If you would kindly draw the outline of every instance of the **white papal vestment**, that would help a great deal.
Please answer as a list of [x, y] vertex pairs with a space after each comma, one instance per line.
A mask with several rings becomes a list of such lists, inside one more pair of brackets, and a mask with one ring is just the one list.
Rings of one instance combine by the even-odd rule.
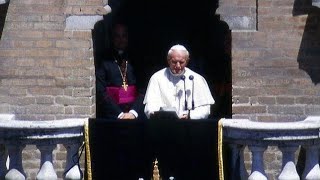
[[[202, 76], [186, 67], [183, 74], [185, 77], [184, 81], [181, 77], [182, 75], [173, 75], [169, 68], [164, 68], [153, 74], [149, 81], [148, 87], [146, 93], [144, 100], [145, 108], [145, 113], [149, 119], [150, 118], [150, 114], [154, 112], [159, 111], [161, 107], [168, 108], [174, 108], [179, 116], [186, 114], [190, 111], [190, 119], [200, 119], [207, 118], [210, 113], [210, 105], [215, 102], [211, 94], [210, 90], [206, 81]], [[194, 109], [192, 109], [192, 98], [194, 101]], [[187, 110], [185, 110], [185, 99], [187, 102]], [[193, 81], [189, 79], [190, 75], [194, 76], [193, 77]]]

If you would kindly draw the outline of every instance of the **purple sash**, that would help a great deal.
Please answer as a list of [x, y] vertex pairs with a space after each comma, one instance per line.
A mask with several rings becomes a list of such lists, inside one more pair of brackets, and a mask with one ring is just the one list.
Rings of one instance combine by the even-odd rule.
[[133, 84], [132, 86], [128, 86], [126, 92], [123, 87], [106, 87], [106, 93], [118, 104], [125, 104], [134, 102], [137, 96], [137, 93], [136, 88]]

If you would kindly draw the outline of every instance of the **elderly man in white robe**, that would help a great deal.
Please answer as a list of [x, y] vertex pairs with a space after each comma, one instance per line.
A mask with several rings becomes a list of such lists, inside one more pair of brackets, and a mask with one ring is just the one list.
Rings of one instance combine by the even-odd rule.
[[173, 108], [180, 119], [206, 119], [210, 114], [210, 107], [215, 102], [212, 96], [206, 80], [202, 76], [186, 67], [189, 60], [189, 52], [183, 45], [175, 45], [170, 48], [167, 57], [168, 67], [157, 71], [150, 79], [144, 100], [145, 108], [145, 113], [148, 118], [161, 109], [168, 109]]

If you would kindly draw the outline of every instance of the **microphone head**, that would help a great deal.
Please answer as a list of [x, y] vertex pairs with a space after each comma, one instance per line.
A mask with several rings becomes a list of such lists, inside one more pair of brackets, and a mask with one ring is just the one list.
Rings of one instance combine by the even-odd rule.
[[193, 74], [192, 76], [191, 74], [189, 77], [190, 80], [193, 80], [194, 78]]
[[185, 80], [185, 75], [180, 76], [181, 79], [184, 80]]

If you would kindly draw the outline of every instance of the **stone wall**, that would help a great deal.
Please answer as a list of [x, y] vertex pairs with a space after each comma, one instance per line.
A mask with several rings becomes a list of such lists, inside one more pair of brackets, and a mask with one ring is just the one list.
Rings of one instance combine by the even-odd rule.
[[0, 65], [1, 70], [0, 99], [0, 112], [15, 114], [17, 119], [36, 119], [40, 120], [51, 119], [60, 119], [68, 117], [92, 117], [95, 113], [95, 101], [94, 96], [95, 82], [93, 60], [93, 53], [91, 33], [91, 29], [86, 29], [76, 30], [70, 29], [66, 30], [66, 18], [73, 15], [92, 15], [100, 12], [96, 9], [103, 8], [101, 0], [75, 1], [54, 0], [46, 1], [32, 1], [14, 0], [9, 2], [8, 11], [0, 43], [0, 56], [1, 60]]
[[[10, 113], [16, 115], [16, 119], [45, 120], [59, 119], [71, 117], [95, 117], [95, 84], [93, 50], [91, 29], [95, 22], [100, 19], [106, 10], [103, 6], [107, 4], [106, 0], [11, 0], [0, 6], [0, 113]], [[232, 108], [233, 118], [247, 118], [259, 121], [294, 121], [303, 119], [309, 115], [319, 114], [320, 110], [319, 84], [320, 80], [319, 49], [320, 45], [319, 22], [319, 9], [312, 6], [311, 1], [296, 0], [220, 0], [217, 12], [223, 21], [227, 22], [232, 32], [232, 70], [233, 104]], [[56, 157], [62, 157], [59, 153]]]
[[[27, 0], [11, 0], [0, 5], [0, 81], [0, 113], [6, 113], [15, 114], [17, 120], [49, 120], [62, 119], [70, 117], [95, 117], [95, 74], [92, 41], [92, 30], [96, 20], [102, 19], [102, 15], [107, 12], [103, 6], [107, 3], [102, 0]], [[31, 146], [24, 149], [24, 167], [30, 169], [30, 174], [26, 174], [29, 178], [33, 179], [39, 169], [39, 161], [32, 162], [32, 158], [38, 160], [39, 154], [29, 153], [35, 148]], [[56, 158], [55, 165], [60, 178], [64, 170], [65, 151], [63, 146], [58, 146], [55, 151], [54, 160]], [[73, 21], [67, 19], [72, 17]]]
[[[225, 0], [220, 2], [217, 13], [221, 15], [221, 19], [227, 22], [232, 32], [232, 93], [233, 103], [232, 108], [233, 118], [247, 118], [256, 121], [265, 121], [269, 122], [274, 121], [294, 121], [301, 120], [310, 115], [320, 115], [320, 88], [319, 84], [320, 72], [320, 50], [320, 42], [319, 27], [320, 9], [313, 6], [311, 1], [299, 0], [250, 0], [238, 1]], [[264, 154], [265, 159], [264, 164], [267, 174], [270, 179], [277, 179], [282, 162], [282, 153], [275, 147], [269, 147]], [[248, 172], [250, 173], [251, 163], [251, 153], [245, 152], [245, 161]], [[296, 152], [298, 157], [299, 151]]]
[[320, 40], [319, 29], [320, 25], [319, 20], [320, 9], [312, 6], [312, 1], [296, 0], [295, 1], [289, 0], [255, 0], [235, 1], [225, 0], [220, 2], [218, 12], [227, 23], [232, 31], [232, 66], [233, 106], [232, 108], [233, 118], [241, 117], [259, 121], [292, 121], [304, 119], [308, 115], [320, 114], [319, 80], [320, 76], [319, 46]]

